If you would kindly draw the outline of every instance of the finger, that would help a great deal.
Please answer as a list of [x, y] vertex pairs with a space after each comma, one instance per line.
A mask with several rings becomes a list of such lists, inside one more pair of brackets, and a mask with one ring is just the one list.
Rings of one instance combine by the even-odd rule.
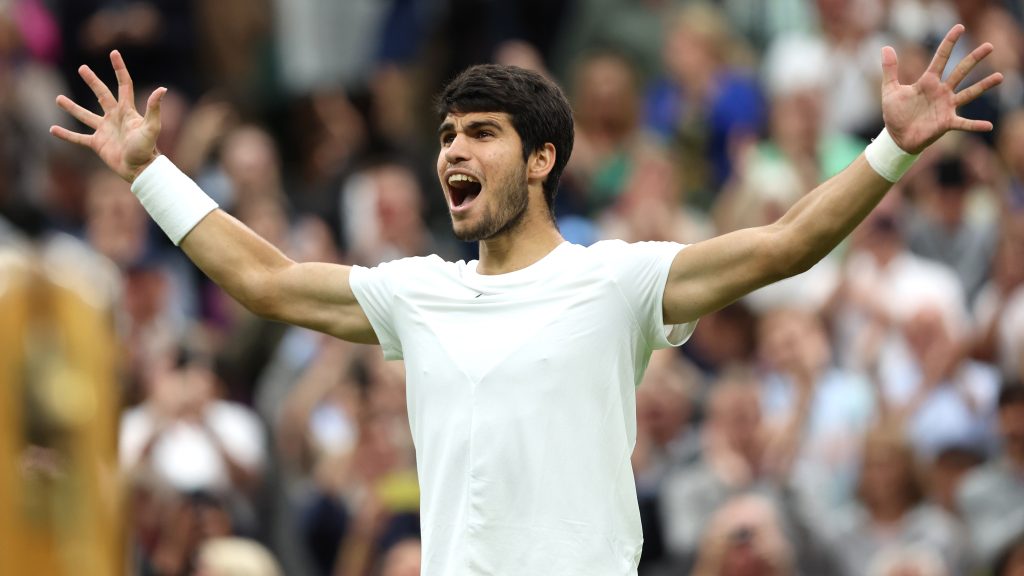
[[134, 109], [134, 92], [132, 80], [122, 57], [118, 50], [111, 51], [110, 57], [118, 84], [118, 101], [121, 103], [126, 103]]
[[79, 69], [80, 75], [93, 92], [104, 112], [107, 112], [116, 107], [116, 101], [108, 88], [87, 65], [82, 65]]
[[77, 120], [95, 130], [99, 125], [102, 120], [102, 118], [94, 113], [87, 110], [74, 102], [69, 98], [63, 95], [59, 95], [56, 100], [57, 105], [62, 109], [67, 112]]
[[159, 131], [160, 127], [160, 108], [162, 100], [168, 89], [161, 86], [152, 92], [147, 101], [144, 119], [146, 127]]
[[898, 61], [896, 51], [890, 46], [885, 46], [882, 50], [882, 68], [883, 92], [899, 86], [898, 73]]
[[956, 43], [964, 31], [964, 26], [958, 23], [950, 30], [940, 44], [926, 72], [927, 73], [933, 73], [941, 77], [942, 72], [947, 64]]
[[59, 126], [51, 126], [50, 131], [49, 129], [50, 134], [71, 143], [88, 147], [91, 143], [91, 135], [83, 134], [71, 131]]
[[982, 120], [977, 120], [967, 119], [957, 116], [953, 122], [952, 128], [958, 130], [973, 132], [987, 132], [993, 130], [993, 125], [990, 121]]
[[946, 80], [946, 84], [953, 88], [959, 85], [976, 65], [993, 51], [993, 46], [989, 43], [985, 43], [976, 48], [959, 62]]
[[954, 101], [956, 107], [961, 107], [973, 101], [986, 91], [1000, 84], [1003, 80], [1003, 74], [997, 72], [991, 74], [980, 81], [957, 93]]

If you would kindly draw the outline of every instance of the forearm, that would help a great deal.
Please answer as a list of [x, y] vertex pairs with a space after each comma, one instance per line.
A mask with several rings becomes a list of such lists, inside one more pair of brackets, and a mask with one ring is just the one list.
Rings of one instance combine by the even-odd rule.
[[809, 268], [826, 255], [862, 221], [881, 200], [893, 184], [875, 172], [862, 154], [851, 165], [810, 192], [794, 205], [775, 225], [788, 247], [787, 256], [792, 265], [794, 274]]

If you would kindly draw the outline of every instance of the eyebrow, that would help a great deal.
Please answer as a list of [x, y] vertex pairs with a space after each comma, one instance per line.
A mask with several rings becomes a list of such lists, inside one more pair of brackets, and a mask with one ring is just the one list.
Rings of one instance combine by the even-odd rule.
[[[493, 120], [485, 119], [483, 120], [477, 120], [467, 123], [464, 128], [465, 131], [476, 131], [485, 128], [491, 128], [497, 131], [501, 131], [502, 129], [501, 125]], [[438, 129], [437, 133], [439, 137], [448, 132], [454, 131], [456, 126], [451, 122], [444, 122]]]

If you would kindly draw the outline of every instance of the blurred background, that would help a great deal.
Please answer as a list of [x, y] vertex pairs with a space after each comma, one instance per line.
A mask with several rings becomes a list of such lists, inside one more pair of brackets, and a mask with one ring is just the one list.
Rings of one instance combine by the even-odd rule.
[[295, 259], [363, 264], [434, 252], [451, 259], [473, 258], [477, 247], [454, 240], [433, 167], [437, 151], [432, 95], [462, 67], [490, 61], [529, 67], [558, 80], [574, 103], [577, 140], [556, 203], [562, 235], [582, 245], [606, 238], [691, 242], [775, 220], [803, 194], [850, 163], [880, 129], [880, 47], [896, 46], [904, 83], [918, 78], [942, 35], [957, 21], [967, 26], [950, 65], [985, 40], [996, 49], [965, 83], [1001, 70], [1005, 83], [960, 112], [996, 123], [990, 135], [949, 134], [930, 149], [850, 239], [807, 273], [760, 291], [705, 318], [685, 347], [656, 354], [638, 393], [638, 436], [633, 465], [646, 538], [640, 576], [699, 575], [1004, 576], [1024, 574], [1024, 83], [1020, 0], [509, 0], [0, 0], [0, 574], [414, 576], [419, 574], [418, 495], [401, 363], [383, 363], [380, 351], [252, 317], [205, 278], [155, 228], [123, 182], [83, 151], [48, 136], [51, 123], [81, 129], [53, 104], [60, 92], [95, 110], [95, 100], [75, 71], [84, 62], [112, 84], [109, 50], [122, 50], [142, 101], [154, 87], [167, 85], [160, 148], [226, 209]]

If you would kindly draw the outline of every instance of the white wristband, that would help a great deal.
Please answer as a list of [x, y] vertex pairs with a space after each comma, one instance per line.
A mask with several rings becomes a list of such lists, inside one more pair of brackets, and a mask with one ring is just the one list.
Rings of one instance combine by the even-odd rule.
[[132, 191], [152, 218], [176, 246], [208, 214], [219, 207], [217, 203], [203, 192], [195, 182], [177, 168], [169, 159], [162, 155], [157, 158], [137, 176], [131, 186]]
[[918, 154], [907, 153], [898, 146], [884, 127], [881, 132], [866, 148], [864, 152], [867, 162], [883, 178], [893, 183], [900, 179], [918, 158]]

